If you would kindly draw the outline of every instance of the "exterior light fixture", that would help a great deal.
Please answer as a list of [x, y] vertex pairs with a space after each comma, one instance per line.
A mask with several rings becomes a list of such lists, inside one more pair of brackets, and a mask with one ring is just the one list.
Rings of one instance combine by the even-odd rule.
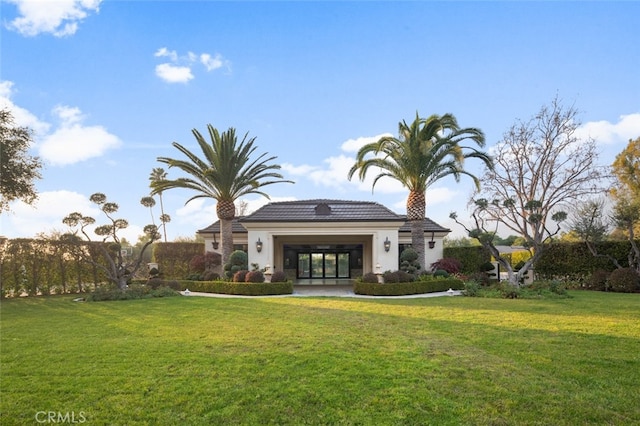
[[216, 240], [216, 235], [214, 232], [213, 237], [213, 239], [212, 246], [214, 250], [217, 250], [219, 246], [219, 244]]
[[391, 243], [388, 238], [387, 236], [386, 238], [383, 244], [384, 244], [384, 248], [385, 252], [389, 252], [390, 251]]
[[261, 252], [263, 247], [263, 243], [261, 241], [259, 237], [256, 243], [256, 249], [258, 252], [259, 253]]
[[431, 235], [431, 241], [428, 242], [428, 246], [431, 250], [432, 249], [435, 247], [434, 235], [434, 233], [432, 230]]

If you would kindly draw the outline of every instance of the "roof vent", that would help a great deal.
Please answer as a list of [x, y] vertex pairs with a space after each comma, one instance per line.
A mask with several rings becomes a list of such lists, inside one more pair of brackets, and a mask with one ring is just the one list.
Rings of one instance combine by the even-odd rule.
[[319, 203], [315, 208], [315, 214], [318, 215], [330, 215], [331, 213], [331, 209], [329, 205], [325, 203]]

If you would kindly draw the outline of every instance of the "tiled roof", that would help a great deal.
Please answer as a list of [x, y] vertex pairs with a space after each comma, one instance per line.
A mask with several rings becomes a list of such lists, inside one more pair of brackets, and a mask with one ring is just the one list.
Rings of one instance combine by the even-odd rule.
[[[220, 221], [218, 220], [212, 224], [207, 227], [197, 231], [197, 233], [220, 233]], [[237, 221], [243, 217], [238, 217], [233, 219], [232, 224], [232, 233], [245, 233], [248, 231]]]
[[[424, 232], [451, 232], [451, 230], [440, 225], [428, 218], [425, 218], [424, 225]], [[399, 232], [411, 232], [410, 226], [410, 222], [406, 222], [400, 227]], [[406, 215], [401, 217], [406, 220]]]
[[251, 214], [241, 219], [240, 222], [308, 222], [383, 221], [403, 221], [402, 217], [379, 203], [362, 201], [352, 201], [321, 199], [305, 200], [278, 202], [267, 204]]
[[[398, 222], [405, 221], [398, 230], [402, 232], [410, 232], [410, 226], [405, 215], [398, 215], [379, 203], [362, 201], [354, 201], [319, 199], [305, 200], [278, 202], [268, 204], [262, 207], [252, 214], [234, 219], [232, 223], [233, 233], [246, 233], [247, 231], [241, 222], [305, 222], [378, 221], [391, 221]], [[443, 227], [426, 217], [424, 228], [425, 232], [450, 232], [450, 229]], [[216, 221], [211, 225], [196, 232], [199, 233], [220, 233], [220, 222]]]

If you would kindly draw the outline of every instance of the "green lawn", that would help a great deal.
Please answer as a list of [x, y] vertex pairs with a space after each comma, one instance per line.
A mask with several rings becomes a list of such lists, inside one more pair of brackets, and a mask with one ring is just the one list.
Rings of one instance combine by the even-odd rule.
[[539, 425], [640, 425], [640, 295], [572, 292], [573, 298], [553, 300], [509, 300], [454, 297], [384, 300], [340, 298], [258, 298], [254, 299], [183, 297], [115, 302], [78, 303], [68, 296], [1, 301], [1, 375], [0, 424], [36, 424], [38, 412], [66, 413], [89, 424], [120, 425], [332, 424]]

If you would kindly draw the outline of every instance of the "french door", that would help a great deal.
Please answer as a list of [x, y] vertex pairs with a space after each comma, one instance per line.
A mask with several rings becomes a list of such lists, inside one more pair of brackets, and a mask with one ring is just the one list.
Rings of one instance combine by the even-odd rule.
[[298, 262], [298, 278], [350, 278], [350, 258], [348, 252], [314, 252], [306, 253], [300, 252], [297, 254]]

